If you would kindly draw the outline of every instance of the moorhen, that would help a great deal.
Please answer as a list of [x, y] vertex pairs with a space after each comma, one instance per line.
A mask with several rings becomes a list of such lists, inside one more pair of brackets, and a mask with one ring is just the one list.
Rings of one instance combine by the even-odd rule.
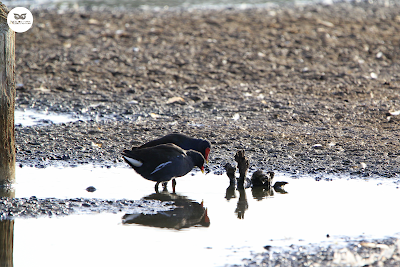
[[140, 149], [144, 148], [151, 147], [162, 144], [166, 144], [171, 143], [176, 145], [185, 150], [194, 150], [200, 152], [203, 156], [207, 162], [211, 147], [211, 143], [208, 140], [192, 138], [183, 134], [176, 133], [172, 133], [158, 139], [150, 141], [151, 142], [146, 143], [139, 147], [133, 147], [132, 150], [136, 149]]
[[156, 200], [164, 202], [168, 202], [175, 206], [176, 208], [166, 211], [153, 214], [146, 214], [134, 212], [126, 213], [122, 218], [122, 224], [136, 224], [155, 227], [178, 229], [188, 228], [194, 226], [210, 227], [210, 220], [207, 213], [207, 208], [204, 208], [203, 202], [199, 203], [184, 196], [177, 194], [171, 194], [167, 192], [163, 192], [161, 193], [155, 193], [142, 198], [146, 200]]
[[122, 153], [124, 160], [139, 174], [144, 178], [156, 182], [155, 189], [158, 192], [158, 186], [160, 182], [167, 182], [175, 177], [180, 177], [185, 175], [189, 172], [196, 166], [200, 168], [203, 173], [204, 171], [204, 157], [199, 152], [192, 150], [185, 150], [173, 144], [162, 144], [156, 146], [143, 148], [139, 149], [135, 148], [131, 150], [124, 150]]

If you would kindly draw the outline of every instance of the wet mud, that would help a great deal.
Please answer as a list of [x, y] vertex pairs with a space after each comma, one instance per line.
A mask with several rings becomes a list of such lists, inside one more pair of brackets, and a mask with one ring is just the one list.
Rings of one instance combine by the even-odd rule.
[[360, 239], [348, 240], [347, 246], [339, 246], [335, 245], [323, 246], [312, 244], [305, 246], [299, 246], [293, 245], [283, 251], [275, 250], [274, 247], [267, 245], [264, 247], [267, 252], [254, 255], [253, 259], [245, 259], [243, 265], [235, 265], [239, 266], [253, 267], [258, 266], [285, 266], [289, 267], [300, 266], [400, 266], [399, 260], [400, 258], [400, 240], [397, 238], [366, 240]]
[[175, 209], [173, 202], [153, 200], [129, 200], [125, 199], [119, 200], [114, 200], [79, 198], [64, 199], [50, 198], [41, 199], [34, 196], [27, 198], [16, 198], [0, 197], [0, 220], [12, 220], [18, 218], [37, 218], [42, 217], [65, 216], [75, 214], [88, 214], [104, 212], [117, 213], [125, 211], [126, 212], [148, 215], [169, 211]]

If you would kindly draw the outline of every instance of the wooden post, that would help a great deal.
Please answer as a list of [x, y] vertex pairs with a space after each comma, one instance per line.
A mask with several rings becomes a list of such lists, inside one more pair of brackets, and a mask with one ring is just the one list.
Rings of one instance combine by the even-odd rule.
[[8, 26], [7, 21], [8, 9], [0, 1], [0, 185], [9, 184], [13, 182], [15, 178], [15, 138], [14, 119], [15, 97], [15, 33]]

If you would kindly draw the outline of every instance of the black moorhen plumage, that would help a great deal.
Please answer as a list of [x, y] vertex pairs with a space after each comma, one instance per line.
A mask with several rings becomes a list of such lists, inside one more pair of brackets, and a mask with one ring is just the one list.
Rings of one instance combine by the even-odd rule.
[[180, 177], [185, 175], [189, 172], [196, 166], [200, 168], [203, 173], [205, 168], [203, 167], [205, 159], [199, 152], [192, 150], [187, 151], [173, 144], [162, 144], [156, 146], [143, 148], [139, 149], [135, 148], [131, 150], [124, 150], [122, 154], [125, 161], [138, 173], [144, 178], [156, 182], [155, 189], [158, 192], [158, 186], [160, 182], [167, 182], [175, 177]]
[[211, 147], [211, 143], [207, 140], [203, 139], [198, 139], [187, 136], [183, 134], [176, 133], [172, 133], [158, 139], [149, 142], [139, 147], [134, 147], [131, 149], [140, 149], [148, 147], [152, 147], [158, 145], [171, 143], [176, 145], [185, 150], [194, 150], [200, 152], [203, 156], [207, 162]]

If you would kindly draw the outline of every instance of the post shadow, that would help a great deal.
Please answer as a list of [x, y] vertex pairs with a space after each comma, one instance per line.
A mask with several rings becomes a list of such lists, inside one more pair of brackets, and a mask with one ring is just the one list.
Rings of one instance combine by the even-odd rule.
[[[14, 231], [14, 220], [0, 220], [0, 267], [13, 267], [13, 253]], [[0, 198], [15, 198], [15, 190], [11, 188], [3, 186], [0, 186]]]

